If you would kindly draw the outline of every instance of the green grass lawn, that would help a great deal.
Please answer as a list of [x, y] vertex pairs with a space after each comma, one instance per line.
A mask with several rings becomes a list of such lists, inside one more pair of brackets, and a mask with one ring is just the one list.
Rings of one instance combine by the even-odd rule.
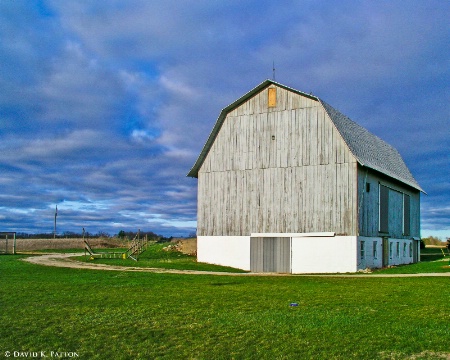
[[426, 248], [420, 250], [421, 256], [421, 261], [431, 261], [443, 258], [444, 256], [448, 258], [450, 257], [450, 253], [448, 249], [446, 248], [441, 249], [439, 248]]
[[450, 257], [443, 258], [441, 255], [441, 258], [437, 260], [431, 261], [422, 261], [418, 263], [414, 264], [397, 266], [396, 267], [381, 269], [374, 269], [373, 272], [375, 274], [404, 274], [427, 273], [441, 273], [450, 272], [450, 267], [449, 265]]
[[274, 277], [226, 277], [207, 275], [185, 275], [65, 269], [41, 266], [19, 261], [22, 256], [0, 255], [0, 358], [5, 358], [6, 351], [45, 351], [49, 359], [51, 351], [76, 352], [79, 359], [441, 359], [450, 356], [450, 312], [447, 307], [450, 296], [450, 278], [354, 278]]
[[[246, 271], [230, 267], [202, 263], [198, 263], [195, 256], [186, 255], [177, 251], [166, 251], [162, 250], [170, 244], [167, 243], [156, 243], [148, 246], [147, 250], [139, 256], [139, 258], [137, 262], [131, 259], [127, 259], [113, 258], [89, 260], [89, 256], [81, 256], [74, 258], [79, 261], [100, 263], [109, 265], [128, 266], [136, 267], [159, 268], [183, 270], [213, 271], [242, 273]], [[102, 249], [98, 252], [115, 252], [124, 251], [127, 249]]]
[[443, 253], [441, 249], [433, 248], [426, 248], [421, 250], [421, 262], [414, 264], [397, 266], [390, 268], [380, 269], [374, 270], [374, 274], [403, 274], [426, 273], [439, 273], [450, 272], [450, 255], [445, 248]]

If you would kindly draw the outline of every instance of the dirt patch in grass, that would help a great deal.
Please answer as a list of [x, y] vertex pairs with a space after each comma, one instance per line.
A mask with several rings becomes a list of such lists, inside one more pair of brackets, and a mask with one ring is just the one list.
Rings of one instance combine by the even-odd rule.
[[177, 251], [178, 251], [185, 254], [190, 255], [196, 256], [197, 252], [197, 240], [196, 238], [192, 238], [182, 239], [177, 238], [171, 241], [176, 244]]
[[440, 359], [445, 360], [450, 360], [450, 353], [446, 352], [424, 351], [420, 353], [408, 356], [403, 354], [399, 352], [390, 352], [392, 353], [382, 352], [381, 355], [381, 359], [392, 360], [420, 360], [424, 359], [431, 360], [436, 360]]

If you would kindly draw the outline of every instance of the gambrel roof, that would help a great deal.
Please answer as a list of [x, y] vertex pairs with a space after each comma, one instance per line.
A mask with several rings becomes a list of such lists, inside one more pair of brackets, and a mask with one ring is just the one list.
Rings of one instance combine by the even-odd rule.
[[412, 175], [406, 165], [398, 151], [393, 147], [361, 126], [356, 123], [320, 99], [319, 99], [340, 134], [360, 165], [373, 169], [402, 182], [420, 191], [424, 192]]
[[187, 176], [192, 177], [198, 177], [198, 172], [204, 161], [228, 113], [268, 86], [273, 85], [309, 98], [318, 101], [323, 107], [349, 149], [360, 165], [375, 170], [412, 187], [420, 191], [424, 192], [412, 175], [406, 165], [401, 156], [396, 149], [384, 141], [350, 119], [317, 97], [294, 89], [268, 79], [222, 110], [197, 160]]

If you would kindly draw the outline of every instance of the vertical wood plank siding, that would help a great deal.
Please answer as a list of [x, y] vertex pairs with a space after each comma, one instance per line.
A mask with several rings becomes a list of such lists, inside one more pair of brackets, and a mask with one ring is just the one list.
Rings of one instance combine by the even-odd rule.
[[309, 232], [332, 231], [339, 234], [356, 235], [358, 229], [357, 220], [357, 163], [321, 105], [316, 101], [281, 88], [277, 88], [277, 107], [267, 108], [268, 88], [262, 91], [229, 113], [198, 174], [198, 235], [248, 235], [253, 232]]
[[[370, 169], [358, 167], [358, 201], [359, 235], [363, 236], [374, 237], [380, 236], [379, 230], [380, 226], [379, 207], [380, 190], [379, 183], [389, 190], [387, 195], [389, 204], [387, 222], [389, 237], [400, 239], [403, 238], [420, 237], [420, 192], [410, 187], [394, 181]], [[404, 209], [403, 207], [402, 194], [409, 196], [409, 218], [405, 222], [410, 230], [403, 234]], [[368, 193], [366, 183], [370, 183], [370, 189]]]

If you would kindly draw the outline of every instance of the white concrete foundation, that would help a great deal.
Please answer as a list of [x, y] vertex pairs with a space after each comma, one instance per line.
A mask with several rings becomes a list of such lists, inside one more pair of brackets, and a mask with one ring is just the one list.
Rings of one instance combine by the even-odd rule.
[[[358, 237], [357, 252], [356, 256], [357, 256], [358, 270], [362, 270], [368, 268], [382, 268], [383, 258], [382, 238], [378, 237]], [[362, 256], [361, 251], [361, 242], [363, 242], [364, 250], [364, 256]]]
[[357, 272], [356, 253], [356, 241], [357, 237], [353, 236], [336, 236], [332, 237], [292, 237], [292, 261], [291, 268], [293, 274], [310, 273], [338, 273]]
[[[341, 236], [333, 236], [335, 233], [311, 233], [309, 234], [251, 234], [263, 237], [289, 237], [291, 241], [291, 273], [295, 274], [332, 273], [349, 273], [368, 268], [381, 268], [383, 264], [383, 241], [381, 237]], [[233, 267], [249, 271], [251, 266], [250, 243], [250, 236], [198, 236], [197, 241], [197, 261], [202, 262]], [[413, 251], [417, 251], [419, 257], [418, 241], [407, 239], [394, 239], [388, 238], [389, 249], [384, 253], [388, 258], [384, 259], [387, 265], [394, 265], [409, 264], [414, 262]]]
[[197, 236], [197, 261], [214, 264], [233, 267], [250, 271], [250, 236]]
[[[373, 268], [381, 268], [383, 265], [383, 242], [381, 237], [364, 237], [360, 236], [358, 239], [357, 253], [358, 269]], [[400, 239], [388, 238], [388, 248], [386, 251], [386, 265], [399, 265], [410, 264], [414, 262], [414, 251], [417, 251], [418, 257], [420, 259], [420, 249], [418, 249], [418, 242], [411, 239]]]

